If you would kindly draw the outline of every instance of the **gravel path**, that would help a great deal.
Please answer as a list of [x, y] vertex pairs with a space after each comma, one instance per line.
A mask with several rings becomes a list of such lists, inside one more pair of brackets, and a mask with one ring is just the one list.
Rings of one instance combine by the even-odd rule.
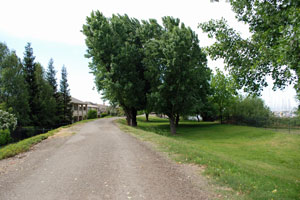
[[153, 150], [150, 146], [119, 130], [113, 123], [113, 118], [108, 119], [101, 119], [71, 128], [77, 134], [67, 137], [55, 137], [48, 139], [37, 145], [30, 151], [15, 157], [0, 161], [0, 200], [18, 199], [27, 200], [56, 200], [114, 199], [127, 200], [125, 199], [173, 200], [182, 199], [186, 200], [195, 199], [213, 199], [214, 195], [209, 191], [208, 186], [204, 178], [195, 173], [195, 167], [178, 164], [168, 160], [165, 156]]

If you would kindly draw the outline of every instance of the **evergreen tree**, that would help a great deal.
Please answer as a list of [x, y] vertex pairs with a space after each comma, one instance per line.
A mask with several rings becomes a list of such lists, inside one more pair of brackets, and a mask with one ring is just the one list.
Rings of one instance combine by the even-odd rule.
[[48, 67], [46, 74], [46, 79], [52, 88], [53, 89], [53, 93], [56, 93], [57, 91], [57, 87], [56, 72], [53, 65], [53, 59], [51, 58], [49, 62]]
[[53, 89], [52, 87], [44, 77], [44, 72], [43, 68], [40, 63], [36, 63], [35, 75], [35, 79], [37, 84], [37, 92], [34, 97], [35, 106], [38, 111], [36, 114], [36, 120], [34, 121], [34, 125], [42, 127], [54, 127], [57, 122], [56, 119], [56, 101], [53, 95]]
[[67, 79], [67, 71], [64, 65], [62, 68], [61, 75], [60, 88], [59, 95], [60, 119], [60, 123], [63, 124], [68, 124], [72, 123], [72, 107], [71, 100], [70, 91]]
[[8, 111], [12, 113], [17, 117], [18, 121], [18, 126], [23, 126], [28, 125], [30, 121], [29, 116], [30, 111], [28, 98], [29, 99], [27, 88], [24, 84], [25, 80], [23, 71], [23, 67], [20, 59], [19, 59], [14, 51], [10, 51], [4, 43], [0, 43], [0, 99], [1, 109]]
[[29, 96], [29, 105], [31, 112], [31, 117], [30, 117], [33, 123], [37, 120], [37, 116], [36, 116], [39, 111], [38, 110], [38, 106], [37, 102], [33, 101], [36, 99], [35, 96], [37, 93], [37, 86], [35, 73], [36, 67], [35, 61], [35, 56], [33, 56], [33, 50], [30, 43], [27, 43], [26, 47], [25, 45], [25, 49], [23, 63], [25, 80], [27, 85]]
[[51, 88], [51, 92], [53, 97], [54, 97], [55, 103], [55, 108], [53, 112], [55, 115], [53, 117], [52, 121], [56, 123], [53, 124], [59, 124], [59, 105], [58, 107], [59, 101], [59, 97], [57, 89], [57, 85], [56, 72], [54, 68], [53, 62], [54, 63], [52, 58], [51, 58], [48, 64], [48, 68], [46, 74], [46, 79], [48, 83]]

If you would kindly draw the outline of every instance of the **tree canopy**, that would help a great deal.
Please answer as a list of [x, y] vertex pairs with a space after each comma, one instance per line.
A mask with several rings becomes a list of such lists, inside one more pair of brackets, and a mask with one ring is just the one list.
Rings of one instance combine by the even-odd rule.
[[[60, 104], [59, 97], [57, 90], [56, 76], [53, 64], [53, 59], [50, 60], [46, 74], [42, 65], [35, 61], [35, 57], [33, 54], [33, 49], [30, 43], [26, 45], [25, 49], [23, 63], [14, 51], [10, 51], [5, 43], [0, 43], [0, 109], [15, 115], [18, 123], [18, 127], [27, 126], [35, 126], [47, 128], [53, 128], [58, 126], [62, 123], [71, 123], [72, 121], [70, 116], [67, 121], [62, 122], [60, 119], [66, 119], [61, 116], [65, 112], [58, 112], [58, 105]], [[62, 79], [67, 82], [66, 76]], [[64, 88], [68, 86], [63, 83]], [[63, 105], [59, 107], [63, 109]], [[68, 95], [70, 95], [68, 88]], [[68, 112], [72, 114], [71, 111]]]
[[0, 43], [0, 104], [2, 103], [1, 109], [9, 111], [8, 110], [16, 116], [18, 120], [18, 125], [25, 125], [30, 123], [30, 119], [29, 114], [30, 110], [29, 103], [29, 96], [26, 84], [24, 84], [25, 80], [23, 69], [23, 66], [20, 59], [19, 59], [14, 51], [10, 51], [4, 43]]
[[300, 2], [287, 0], [274, 1], [264, 0], [251, 0], [247, 1], [241, 0], [231, 0], [230, 3], [237, 19], [249, 25], [249, 30], [252, 37], [244, 39], [238, 32], [231, 28], [226, 24], [226, 20], [212, 20], [206, 23], [199, 24], [203, 31], [208, 33], [208, 36], [217, 40], [212, 46], [208, 48], [208, 52], [212, 59], [223, 58], [227, 68], [235, 79], [240, 85], [240, 87], [246, 86], [244, 89], [249, 92], [260, 93], [263, 87], [268, 85], [265, 77], [270, 76], [274, 79], [274, 88], [283, 88], [288, 84], [295, 83], [295, 87], [299, 89], [300, 61], [300, 49], [299, 45], [300, 35]]
[[224, 111], [225, 113], [227, 108], [228, 110], [229, 105], [233, 103], [234, 97], [237, 93], [236, 90], [236, 86], [234, 81], [231, 76], [225, 76], [223, 72], [218, 69], [217, 68], [216, 73], [216, 74], [212, 76], [211, 82], [212, 94], [210, 103], [215, 104], [216, 110], [220, 119], [220, 122], [223, 123], [223, 119]]
[[170, 122], [171, 132], [176, 133], [174, 121], [179, 119], [179, 115], [191, 113], [195, 113], [195, 105], [200, 102], [199, 94], [206, 95], [202, 92], [207, 88], [210, 71], [206, 66], [206, 55], [200, 50], [198, 38], [196, 34], [177, 19], [170, 17], [163, 17], [163, 26], [159, 25], [156, 20], [151, 19], [147, 21], [145, 19], [141, 22], [135, 18], [131, 18], [126, 15], [114, 15], [110, 18], [106, 18], [101, 12], [97, 11], [91, 13], [91, 17], [88, 17], [82, 31], [86, 38], [87, 52], [86, 57], [91, 58], [90, 67], [95, 76], [95, 80], [98, 90], [102, 92], [105, 98], [121, 106], [127, 117], [127, 122], [129, 125], [136, 126], [136, 116], [138, 110], [154, 111], [168, 115]]
[[143, 58], [143, 48], [140, 35], [139, 36], [138, 31], [141, 26], [140, 22], [136, 19], [130, 18], [126, 15], [114, 15], [110, 18], [106, 18], [103, 14], [98, 11], [92, 12], [90, 17], [87, 17], [86, 23], [83, 27], [83, 33], [86, 37], [87, 53], [85, 57], [92, 58], [89, 66], [95, 76], [95, 80], [98, 90], [102, 92], [105, 98], [113, 102], [117, 102], [125, 111], [127, 118], [127, 123], [133, 126], [137, 126], [136, 115], [138, 110], [144, 109], [146, 102], [146, 84], [144, 76], [145, 67], [142, 62]]
[[67, 78], [67, 70], [65, 66], [63, 66], [61, 72], [60, 88], [59, 92], [58, 103], [59, 122], [62, 124], [68, 124], [72, 123], [72, 115], [73, 117], [72, 109], [71, 98], [69, 86]]
[[199, 46], [199, 41], [197, 35], [188, 27], [187, 27], [177, 19], [170, 17], [163, 17], [163, 31], [160, 37], [148, 41], [145, 46], [146, 52], [146, 61], [148, 77], [151, 84], [151, 93], [148, 95], [151, 102], [154, 102], [154, 110], [160, 113], [164, 113], [169, 117], [171, 133], [175, 134], [176, 130], [175, 126], [176, 116], [194, 113], [196, 106], [199, 102], [198, 94], [200, 94], [209, 79], [209, 70], [206, 65], [206, 55], [201, 50]]

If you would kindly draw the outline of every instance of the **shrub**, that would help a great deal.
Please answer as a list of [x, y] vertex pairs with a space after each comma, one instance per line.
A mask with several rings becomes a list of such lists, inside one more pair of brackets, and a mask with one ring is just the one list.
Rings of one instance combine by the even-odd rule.
[[2, 146], [12, 142], [13, 140], [11, 136], [10, 135], [10, 131], [7, 129], [3, 130], [0, 130], [0, 146]]
[[103, 112], [102, 114], [101, 112], [101, 117], [105, 117], [108, 116], [108, 113]]
[[1, 110], [0, 111], [0, 130], [9, 129], [12, 131], [16, 128], [17, 124], [17, 118], [13, 115], [5, 111]]
[[95, 110], [89, 110], [88, 112], [87, 119], [93, 119], [97, 118], [97, 111]]
[[25, 134], [27, 137], [31, 137], [37, 134], [36, 132], [37, 132], [35, 127], [33, 126], [25, 126], [27, 127], [23, 127], [22, 129]]
[[229, 110], [228, 115], [228, 120], [233, 123], [260, 127], [265, 126], [268, 124], [269, 120], [272, 115], [270, 109], [265, 105], [263, 100], [257, 97], [250, 97], [242, 98], [240, 97], [234, 102]]

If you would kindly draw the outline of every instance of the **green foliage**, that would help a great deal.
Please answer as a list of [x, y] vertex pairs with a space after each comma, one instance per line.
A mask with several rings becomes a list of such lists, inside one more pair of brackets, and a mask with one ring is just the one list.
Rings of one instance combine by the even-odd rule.
[[24, 75], [29, 96], [30, 117], [30, 119], [34, 124], [36, 121], [38, 112], [39, 112], [38, 108], [39, 104], [35, 101], [37, 97], [38, 91], [38, 86], [36, 80], [36, 68], [35, 57], [33, 54], [33, 50], [30, 43], [26, 43], [28, 44], [25, 47], [25, 49], [23, 61], [23, 67]]
[[[176, 136], [170, 136], [168, 129], [168, 121], [165, 119], [151, 118], [151, 123], [146, 123], [143, 116], [139, 119], [139, 127], [135, 128], [121, 125], [122, 129], [129, 131], [137, 137], [147, 141], [155, 143], [160, 150], [167, 152], [178, 162], [191, 163], [205, 166], [205, 174], [226, 187], [217, 187], [219, 191], [223, 189], [228, 199], [255, 199], [259, 200], [272, 199], [299, 199], [300, 181], [300, 162], [299, 158], [300, 150], [299, 144], [300, 140], [300, 135], [285, 134], [272, 132], [261, 128], [248, 127], [244, 126], [222, 125], [214, 123], [182, 122], [178, 127]], [[122, 124], [126, 123], [123, 119]], [[232, 189], [228, 191], [228, 187]]]
[[101, 118], [103, 118], [107, 116], [109, 116], [109, 114], [104, 112], [102, 113], [101, 114]]
[[43, 134], [41, 134], [21, 141], [17, 143], [11, 144], [8, 145], [0, 149], [0, 160], [17, 155], [17, 154], [22, 153], [27, 151], [34, 145], [51, 136], [56, 132], [59, 130], [57, 129], [56, 129]]
[[208, 36], [217, 40], [212, 46], [207, 49], [210, 56], [214, 59], [223, 58], [227, 68], [228, 68], [241, 87], [246, 86], [245, 89], [248, 91], [258, 93], [262, 90], [262, 87], [267, 85], [266, 76], [271, 76], [274, 81], [274, 88], [282, 88], [287, 84], [296, 83], [296, 89], [299, 85], [300, 66], [299, 68], [300, 59], [299, 55], [300, 49], [299, 43], [300, 39], [300, 22], [299, 1], [291, 1], [287, 0], [277, 1], [266, 1], [252, 0], [248, 1], [240, 0], [231, 0], [230, 2], [238, 20], [247, 24], [251, 33], [251, 37], [246, 39], [242, 39], [241, 35], [227, 25], [224, 19], [218, 21], [212, 20], [207, 23], [199, 24], [203, 31], [208, 33]]
[[148, 96], [148, 101], [152, 102], [152, 107], [154, 111], [165, 114], [169, 117], [171, 132], [175, 134], [176, 133], [175, 124], [175, 120], [177, 116], [191, 113], [195, 111], [196, 106], [199, 101], [198, 94], [203, 94], [204, 88], [209, 79], [209, 72], [210, 72], [206, 66], [206, 55], [200, 50], [198, 38], [194, 31], [187, 27], [177, 19], [170, 17], [163, 17], [163, 28], [156, 24], [158, 30], [163, 30], [160, 37], [154, 38], [150, 40], [146, 43], [145, 50], [146, 57], [144, 61], [147, 66], [147, 78], [151, 84], [151, 92]]
[[36, 110], [38, 111], [34, 117], [34, 121], [33, 125], [41, 127], [51, 127], [55, 126], [56, 122], [56, 100], [53, 95], [53, 91], [52, 87], [49, 83], [49, 82], [44, 79], [44, 71], [42, 66], [38, 63], [36, 63], [35, 72], [35, 78], [37, 86], [36, 91], [34, 98], [34, 104], [33, 104]]
[[125, 116], [125, 114], [124, 110], [120, 107], [116, 108], [116, 115], [119, 116]]
[[87, 115], [87, 119], [93, 119], [97, 118], [97, 110], [89, 110]]
[[46, 74], [40, 63], [36, 62], [33, 54], [33, 50], [30, 43], [27, 44], [25, 48], [23, 64], [14, 51], [10, 51], [5, 44], [0, 43], [0, 108], [13, 114], [18, 118], [18, 126], [30, 126], [28, 125], [43, 127], [55, 127], [60, 124], [64, 124], [71, 123], [72, 120], [71, 99], [67, 81], [67, 73], [65, 68], [62, 69], [62, 76], [59, 93], [57, 92], [56, 73], [53, 64], [53, 58], [49, 62]]
[[72, 123], [72, 115], [73, 115], [72, 111], [72, 107], [71, 100], [70, 91], [67, 79], [67, 71], [64, 65], [62, 68], [61, 75], [60, 88], [58, 100], [59, 118], [60, 123], [63, 124], [68, 124]]
[[229, 117], [228, 119], [231, 123], [247, 125], [252, 126], [256, 126], [260, 127], [269, 125], [269, 124], [272, 114], [269, 108], [265, 105], [263, 100], [261, 98], [249, 96], [245, 98], [241, 97], [235, 99], [228, 112]]
[[9, 129], [1, 130], [0, 128], [0, 146], [1, 146], [11, 143], [13, 140], [11, 136], [10, 137], [10, 133]]
[[2, 110], [0, 110], [0, 130], [3, 130], [8, 129], [12, 131], [16, 128], [17, 124], [17, 119], [14, 115]]
[[146, 84], [144, 76], [145, 67], [142, 62], [144, 57], [143, 52], [142, 36], [137, 33], [141, 26], [140, 22], [136, 19], [130, 18], [126, 15], [114, 15], [110, 18], [106, 18], [103, 14], [98, 11], [91, 13], [91, 16], [86, 18], [86, 23], [83, 27], [82, 31], [86, 38], [87, 52], [86, 57], [91, 58], [91, 61], [89, 66], [95, 76], [95, 80], [98, 90], [102, 92], [105, 99], [107, 99], [111, 102], [120, 105], [126, 113], [128, 124], [135, 126], [136, 124], [136, 114], [137, 110], [144, 109], [146, 102], [146, 98], [145, 94], [146, 90]]
[[137, 115], [141, 115], [145, 114], [145, 111], [141, 110], [142, 111], [138, 111], [137, 114]]
[[54, 95], [57, 91], [57, 87], [56, 72], [53, 65], [54, 62], [52, 58], [51, 58], [49, 62], [46, 74], [46, 79], [51, 87], [52, 87], [53, 93]]
[[30, 122], [29, 114], [30, 110], [29, 105], [29, 97], [27, 88], [25, 82], [23, 67], [21, 62], [14, 51], [10, 51], [4, 43], [0, 43], [0, 99], [1, 109], [8, 111], [12, 113], [17, 117], [18, 121], [18, 125], [24, 125]]
[[36, 132], [37, 132], [35, 127], [33, 126], [26, 126], [21, 128], [24, 130], [27, 137], [31, 137], [37, 135]]
[[213, 77], [212, 75], [211, 83], [212, 95], [210, 101], [214, 106], [214, 107], [218, 114], [217, 116], [220, 118], [222, 124], [223, 122], [224, 113], [233, 102], [234, 98], [234, 96], [236, 93], [236, 88], [234, 80], [229, 76], [227, 77], [224, 75], [225, 74], [218, 69], [217, 68], [216, 73]]

